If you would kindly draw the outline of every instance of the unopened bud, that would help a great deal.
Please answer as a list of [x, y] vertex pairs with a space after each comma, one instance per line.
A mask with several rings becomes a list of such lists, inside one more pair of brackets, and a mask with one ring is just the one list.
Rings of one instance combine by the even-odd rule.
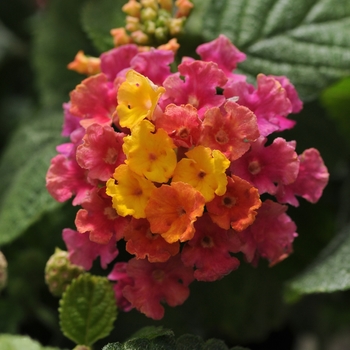
[[153, 35], [155, 33], [156, 27], [155, 22], [151, 21], [148, 21], [144, 23], [144, 32], [149, 35]]
[[141, 10], [141, 20], [144, 21], [152, 21], [156, 19], [158, 14], [156, 13], [158, 12], [151, 8], [145, 8]]
[[149, 42], [149, 38], [147, 34], [146, 34], [140, 30], [139, 30], [132, 33], [131, 32], [131, 36], [134, 42], [140, 45], [144, 45], [148, 43]]
[[177, 0], [175, 3], [175, 4], [178, 8], [178, 10], [175, 16], [178, 18], [183, 17], [188, 17], [193, 7], [193, 3], [191, 1], [187, 0]]
[[56, 248], [55, 252], [49, 259], [46, 265], [45, 272], [45, 281], [48, 286], [51, 293], [56, 296], [61, 296], [71, 282], [85, 271], [82, 267], [73, 264], [68, 260], [68, 251], [63, 251], [58, 248]]
[[100, 58], [96, 57], [86, 56], [82, 50], [80, 50], [76, 55], [74, 61], [68, 64], [67, 68], [71, 70], [75, 71], [81, 74], [92, 75], [96, 74], [100, 72]]
[[173, 0], [158, 0], [158, 2], [162, 9], [167, 10], [165, 11], [171, 12], [173, 7]]
[[154, 34], [158, 42], [165, 42], [168, 38], [168, 34], [169, 32], [167, 28], [165, 27], [159, 27], [158, 29], [157, 27]]
[[125, 4], [122, 8], [122, 11], [128, 15], [131, 16], [135, 17], [139, 17], [141, 8], [141, 4], [135, 0], [129, 0], [129, 2]]
[[130, 32], [134, 32], [140, 29], [140, 22], [138, 18], [130, 16], [127, 16], [126, 19], [126, 24], [125, 28]]
[[141, 5], [145, 8], [151, 8], [155, 10], [156, 12], [158, 9], [158, 5], [157, 0], [141, 0]]
[[170, 19], [168, 26], [171, 36], [176, 36], [180, 34], [182, 32], [185, 19], [186, 18], [182, 17], [180, 18]]
[[1, 251], [0, 252], [0, 291], [4, 289], [6, 287], [7, 283], [7, 262], [5, 257]]
[[127, 34], [125, 29], [123, 28], [115, 28], [110, 31], [111, 36], [112, 34], [114, 46], [116, 47], [127, 44], [131, 42], [131, 39], [129, 35]]

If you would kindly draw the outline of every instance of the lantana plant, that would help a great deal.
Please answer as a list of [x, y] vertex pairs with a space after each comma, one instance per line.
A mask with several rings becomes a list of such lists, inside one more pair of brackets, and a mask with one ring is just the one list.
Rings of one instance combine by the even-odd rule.
[[[192, 5], [189, 1], [176, 1], [177, 11], [171, 18], [172, 1], [142, 1], [130, 0], [123, 8], [128, 15], [126, 28], [111, 30], [116, 47], [97, 57], [89, 57], [80, 51], [69, 68], [88, 75], [70, 94], [70, 100], [63, 105], [64, 115], [63, 135], [70, 141], [57, 146], [57, 154], [52, 160], [46, 178], [48, 191], [60, 203], [73, 198], [72, 204], [79, 207], [75, 220], [75, 229], [65, 228], [62, 234], [68, 252], [65, 257], [75, 268], [72, 278], [91, 269], [98, 256], [103, 269], [109, 268], [108, 278], [113, 287], [118, 310], [127, 311], [135, 308], [148, 317], [158, 320], [164, 317], [162, 302], [174, 307], [183, 304], [190, 294], [189, 286], [194, 280], [212, 282], [222, 278], [239, 268], [241, 255], [246, 262], [256, 266], [260, 258], [266, 259], [271, 267], [288, 257], [293, 252], [293, 242], [297, 235], [297, 226], [287, 213], [288, 204], [297, 208], [299, 196], [314, 204], [321, 196], [330, 175], [318, 151], [312, 147], [297, 155], [295, 140], [286, 140], [279, 136], [280, 132], [295, 127], [296, 122], [289, 116], [302, 110], [302, 103], [294, 87], [287, 77], [258, 74], [255, 85], [248, 82], [246, 76], [235, 72], [236, 66], [247, 57], [224, 35], [196, 47], [197, 58], [183, 56], [179, 64], [176, 59], [177, 42], [171, 37], [179, 33]], [[124, 240], [129, 259], [121, 260], [118, 254]], [[47, 269], [47, 283], [58, 283], [49, 265]]]

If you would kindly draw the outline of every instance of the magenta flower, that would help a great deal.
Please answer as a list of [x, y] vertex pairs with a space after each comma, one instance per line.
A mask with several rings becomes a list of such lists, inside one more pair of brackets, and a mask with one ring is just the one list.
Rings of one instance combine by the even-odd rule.
[[295, 150], [295, 142], [288, 142], [282, 138], [276, 138], [271, 145], [265, 147], [266, 138], [261, 137], [255, 142], [251, 144], [251, 149], [240, 158], [231, 163], [230, 169], [232, 173], [244, 179], [249, 182], [254, 186], [258, 188], [260, 194], [267, 192], [273, 195], [276, 193], [278, 184], [289, 184], [295, 181], [299, 170], [299, 160]]
[[316, 149], [312, 148], [304, 151], [299, 157], [300, 162], [298, 175], [295, 181], [288, 185], [279, 184], [276, 194], [277, 200], [282, 203], [288, 203], [295, 206], [300, 205], [295, 195], [300, 196], [312, 203], [316, 203], [321, 196], [323, 191], [329, 180], [329, 173], [319, 153]]
[[109, 244], [100, 244], [93, 242], [89, 239], [89, 234], [83, 234], [71, 229], [65, 228], [62, 233], [63, 239], [67, 247], [69, 254], [69, 260], [74, 264], [81, 266], [86, 270], [90, 270], [92, 266], [94, 260], [98, 257], [100, 257], [100, 264], [103, 269], [106, 269], [108, 264], [114, 260], [118, 254], [118, 250], [116, 246], [115, 238], [110, 239]]
[[289, 256], [292, 252], [292, 243], [297, 235], [296, 230], [296, 225], [286, 213], [287, 206], [274, 202], [270, 200], [266, 200], [258, 211], [256, 218], [253, 224], [243, 231], [235, 233], [231, 241], [231, 248], [234, 253], [240, 251], [244, 253], [247, 261], [256, 265], [260, 257], [267, 259], [272, 266]]
[[128, 274], [134, 281], [134, 285], [127, 285], [123, 290], [123, 294], [126, 299], [130, 301], [133, 306], [148, 317], [157, 320], [161, 319], [164, 315], [164, 309], [160, 302], [164, 301], [169, 305], [173, 307], [181, 304], [189, 297], [189, 290], [188, 286], [193, 280], [193, 272], [192, 268], [186, 267], [182, 263], [179, 255], [171, 258], [166, 262], [162, 263], [151, 263], [144, 259], [138, 260], [134, 258], [129, 261], [126, 269]]
[[230, 255], [230, 249], [228, 231], [218, 227], [211, 219], [207, 212], [202, 217], [197, 220], [195, 224], [196, 232], [193, 238], [186, 243], [181, 254], [181, 258], [185, 266], [195, 267], [194, 276], [198, 281], [214, 281], [220, 279], [234, 270], [237, 269], [240, 263], [238, 259]]
[[260, 73], [257, 77], [257, 90], [251, 85], [242, 81], [230, 81], [225, 87], [224, 92], [225, 98], [238, 97], [238, 103], [247, 107], [254, 112], [257, 117], [260, 132], [262, 136], [266, 136], [276, 131], [280, 131], [294, 126], [295, 122], [286, 121], [286, 116], [292, 112], [293, 108], [292, 103], [288, 97], [292, 97], [295, 104], [294, 97], [291, 91], [288, 96], [286, 89], [284, 89], [279, 80], [271, 76], [266, 76]]
[[120, 310], [127, 312], [135, 307], [123, 296], [123, 288], [128, 285], [133, 285], [133, 278], [129, 277], [126, 271], [127, 266], [127, 262], [119, 262], [114, 265], [112, 270], [107, 277], [110, 280], [115, 282], [113, 286], [114, 291], [117, 305]]
[[138, 49], [137, 45], [133, 44], [127, 44], [116, 48], [115, 48], [103, 53], [100, 57], [101, 59], [101, 70], [106, 76], [109, 81], [113, 82], [118, 75], [124, 75], [125, 70], [131, 67], [130, 61], [138, 54]]
[[219, 68], [224, 71], [227, 77], [234, 80], [241, 79], [245, 80], [245, 76], [232, 73], [233, 70], [237, 67], [237, 63], [244, 61], [246, 59], [246, 55], [237, 49], [225, 35], [219, 35], [219, 37], [212, 41], [198, 46], [196, 51], [203, 61], [211, 62], [210, 61], [217, 63]]
[[[217, 64], [212, 62], [206, 62], [193, 60], [184, 60], [178, 67], [179, 72], [172, 75], [165, 79], [163, 86], [165, 87], [166, 91], [162, 97], [160, 103], [164, 110], [166, 105], [173, 103], [179, 105], [184, 104], [190, 104], [198, 110], [199, 117], [203, 115], [206, 109], [211, 107], [220, 106], [225, 101], [225, 97], [221, 95], [217, 95], [216, 90], [217, 87], [223, 87], [227, 81], [227, 78], [222, 70], [218, 68]], [[179, 77], [184, 76], [184, 81]]]
[[154, 84], [158, 85], [162, 85], [164, 81], [171, 73], [170, 69], [170, 65], [174, 60], [174, 52], [167, 50], [158, 50], [153, 48], [149, 51], [141, 52], [132, 59], [131, 63], [131, 67], [138, 72], [148, 77]]

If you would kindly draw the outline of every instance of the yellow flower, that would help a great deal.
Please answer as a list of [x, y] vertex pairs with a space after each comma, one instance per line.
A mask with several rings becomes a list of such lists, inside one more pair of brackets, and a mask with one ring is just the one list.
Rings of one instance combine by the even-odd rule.
[[132, 171], [141, 176], [145, 176], [148, 180], [161, 183], [167, 182], [173, 174], [177, 162], [176, 155], [174, 150], [175, 146], [173, 142], [164, 129], [160, 128], [154, 133], [155, 127], [152, 123], [146, 120], [143, 120], [136, 126], [134, 128], [131, 135], [124, 138], [123, 150], [127, 158], [126, 162]]
[[120, 85], [117, 96], [118, 101], [117, 112], [120, 124], [123, 127], [127, 127], [131, 129], [141, 121], [146, 118], [151, 119], [154, 111], [158, 102], [159, 98], [165, 91], [164, 87], [159, 87], [155, 85], [147, 78], [133, 70], [129, 70], [126, 75], [126, 81]]
[[201, 192], [207, 202], [211, 201], [215, 195], [221, 196], [225, 193], [227, 184], [227, 178], [225, 172], [231, 163], [220, 151], [211, 149], [203, 146], [198, 146], [184, 154], [189, 158], [184, 158], [180, 160], [175, 169], [172, 181], [175, 182], [181, 181], [191, 185], [200, 192]]
[[128, 215], [131, 215], [137, 219], [146, 217], [145, 212], [145, 208], [152, 192], [156, 187], [152, 182], [132, 172], [128, 166], [123, 164], [116, 168], [112, 178], [107, 181], [106, 186], [106, 194], [112, 197], [112, 204], [119, 215], [124, 217]]

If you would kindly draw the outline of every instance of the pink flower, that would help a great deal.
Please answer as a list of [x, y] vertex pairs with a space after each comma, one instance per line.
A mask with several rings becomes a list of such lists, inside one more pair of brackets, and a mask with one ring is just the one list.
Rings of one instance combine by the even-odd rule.
[[116, 242], [115, 238], [110, 239], [109, 244], [100, 244], [90, 241], [88, 234], [83, 234], [71, 229], [67, 228], [62, 232], [63, 239], [67, 247], [69, 254], [69, 260], [74, 264], [81, 266], [86, 270], [90, 270], [92, 266], [94, 260], [98, 257], [100, 257], [100, 261], [101, 267], [105, 269], [109, 263], [115, 259], [118, 254], [118, 251], [116, 247]]
[[81, 128], [80, 121], [82, 119], [70, 113], [70, 111], [71, 103], [69, 102], [63, 104], [64, 116], [64, 121], [62, 133], [62, 136], [70, 136], [75, 130]]
[[174, 61], [174, 52], [170, 50], [159, 50], [153, 48], [149, 51], [141, 52], [132, 59], [131, 63], [131, 67], [135, 70], [143, 75], [147, 76], [154, 84], [158, 85], [162, 85], [164, 81], [171, 73], [169, 65]]
[[188, 286], [193, 280], [193, 273], [192, 268], [186, 267], [182, 263], [179, 255], [171, 258], [167, 262], [161, 263], [151, 263], [144, 259], [138, 260], [135, 258], [129, 260], [127, 267], [127, 273], [134, 280], [134, 285], [127, 285], [123, 290], [123, 294], [126, 299], [130, 301], [133, 306], [148, 317], [157, 320], [161, 319], [164, 315], [164, 309], [160, 302], [164, 301], [173, 307], [180, 305], [189, 297], [189, 290]]
[[117, 104], [116, 91], [113, 83], [108, 82], [106, 75], [101, 73], [83, 80], [70, 94], [71, 102], [70, 114], [71, 113], [81, 118], [81, 125], [86, 128], [93, 123], [97, 123], [103, 125], [112, 125], [112, 116]]
[[[184, 60], [178, 67], [179, 72], [172, 75], [165, 79], [163, 86], [165, 87], [166, 91], [160, 100], [160, 104], [163, 109], [170, 103], [174, 103], [178, 105], [185, 104], [190, 104], [196, 108], [197, 108], [200, 118], [208, 108], [221, 105], [225, 100], [224, 96], [216, 94], [216, 87], [223, 87], [227, 81], [227, 79], [223, 71], [219, 69], [216, 63], [191, 60]], [[185, 77], [184, 81], [180, 77], [180, 75]]]
[[138, 49], [137, 45], [133, 44], [126, 44], [103, 53], [100, 57], [101, 59], [101, 70], [106, 76], [109, 81], [113, 82], [117, 76], [122, 75], [125, 71], [127, 69], [131, 67], [130, 61], [138, 54]]
[[243, 231], [235, 233], [231, 240], [231, 251], [236, 252], [240, 251], [244, 253], [247, 261], [256, 265], [260, 257], [267, 259], [272, 266], [289, 256], [292, 252], [292, 243], [297, 235], [295, 224], [286, 213], [287, 206], [276, 203], [270, 200], [266, 200], [258, 211], [256, 218], [253, 224]]
[[246, 59], [246, 55], [237, 49], [226, 36], [220, 34], [218, 38], [210, 42], [202, 44], [197, 47], [196, 51], [203, 61], [213, 62], [217, 63], [219, 68], [225, 73], [228, 78], [237, 80], [237, 78], [244, 79], [245, 81], [245, 76], [234, 74], [231, 72], [237, 67], [237, 63], [244, 61]]
[[185, 105], [177, 106], [173, 104], [169, 104], [166, 108], [164, 113], [156, 118], [155, 122], [156, 128], [161, 128], [165, 130], [172, 139], [177, 147], [182, 147], [189, 148], [197, 144], [200, 136], [200, 128], [201, 122], [198, 116], [196, 108], [189, 104]]
[[321, 196], [323, 191], [329, 180], [329, 173], [318, 151], [313, 148], [311, 148], [304, 151], [299, 157], [300, 162], [298, 175], [295, 181], [288, 185], [279, 184], [276, 196], [277, 200], [282, 203], [288, 203], [295, 206], [299, 205], [296, 195], [300, 196], [312, 203], [316, 203]]
[[292, 112], [293, 108], [292, 104], [288, 97], [286, 89], [284, 89], [279, 80], [271, 76], [266, 76], [260, 73], [257, 77], [257, 90], [251, 85], [242, 81], [229, 81], [224, 90], [224, 94], [226, 98], [234, 97], [238, 96], [238, 104], [243, 105], [247, 107], [254, 112], [257, 117], [259, 129], [262, 136], [266, 136], [276, 131], [281, 131], [287, 128], [293, 127], [295, 123], [286, 119], [285, 117]]
[[107, 181], [113, 174], [116, 167], [125, 162], [126, 157], [122, 150], [123, 139], [126, 135], [123, 133], [117, 133], [111, 126], [107, 125], [92, 124], [86, 129], [86, 133], [83, 139], [83, 143], [78, 147], [76, 156], [78, 164], [83, 168], [88, 170], [88, 176], [93, 179], [97, 179], [103, 181]]
[[250, 148], [250, 144], [256, 140], [259, 136], [259, 133], [256, 116], [247, 108], [232, 101], [227, 101], [224, 106], [224, 113], [222, 113], [218, 107], [214, 107], [207, 110], [204, 116], [201, 133], [200, 141], [199, 143], [204, 146], [219, 150], [230, 160], [232, 161], [242, 156]]
[[116, 281], [113, 286], [115, 294], [116, 301], [118, 308], [125, 312], [130, 311], [134, 306], [124, 297], [122, 292], [123, 288], [127, 285], [133, 285], [133, 278], [129, 277], [126, 271], [127, 266], [127, 262], [117, 262], [114, 266], [107, 278], [112, 281]]
[[278, 184], [289, 184], [295, 181], [299, 168], [299, 160], [295, 150], [295, 142], [288, 142], [281, 138], [276, 138], [271, 145], [264, 147], [267, 140], [266, 138], [261, 137], [255, 142], [251, 144], [251, 149], [240, 158], [231, 163], [231, 167], [230, 168], [233, 174], [239, 176], [252, 184], [253, 186], [258, 188], [260, 194], [267, 192], [268, 193], [273, 195], [276, 193]]
[[50, 166], [46, 175], [46, 187], [51, 196], [59, 202], [63, 202], [74, 196], [73, 205], [77, 205], [82, 203], [90, 190], [96, 185], [96, 181], [91, 181], [87, 177], [86, 171], [79, 166], [76, 160], [76, 150], [81, 141], [82, 137], [84, 134], [84, 130], [81, 126], [70, 134], [70, 138], [72, 142], [59, 145], [56, 148], [60, 154], [52, 158]]
[[197, 220], [195, 224], [196, 233], [192, 239], [186, 243], [182, 251], [181, 257], [185, 266], [195, 267], [194, 276], [198, 281], [214, 281], [220, 279], [239, 267], [239, 261], [236, 257], [231, 257], [229, 250], [229, 239], [227, 230], [220, 228], [212, 222], [209, 215], [206, 212], [202, 217]]
[[95, 188], [89, 192], [88, 196], [82, 204], [83, 209], [80, 209], [77, 213], [75, 223], [77, 230], [81, 233], [89, 232], [89, 239], [94, 242], [101, 244], [107, 244], [114, 235], [117, 241], [122, 238], [124, 229], [128, 223], [128, 219], [125, 218], [118, 215], [112, 205], [112, 199], [105, 192], [105, 187], [99, 188]]

